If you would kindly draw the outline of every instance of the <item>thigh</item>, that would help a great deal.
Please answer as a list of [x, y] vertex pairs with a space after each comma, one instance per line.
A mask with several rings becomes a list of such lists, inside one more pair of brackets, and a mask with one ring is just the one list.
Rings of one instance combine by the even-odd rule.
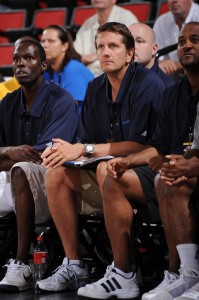
[[[41, 223], [45, 222], [50, 218], [50, 214], [48, 206], [47, 197], [46, 193], [45, 180], [46, 168], [42, 165], [38, 165], [34, 163], [22, 162], [18, 163], [17, 163], [12, 167], [11, 171], [16, 167], [17, 167], [21, 168], [24, 172], [29, 183], [30, 188], [31, 190], [35, 205], [35, 222], [37, 223]], [[13, 194], [13, 189], [12, 192]], [[14, 193], [13, 196], [14, 198]]]

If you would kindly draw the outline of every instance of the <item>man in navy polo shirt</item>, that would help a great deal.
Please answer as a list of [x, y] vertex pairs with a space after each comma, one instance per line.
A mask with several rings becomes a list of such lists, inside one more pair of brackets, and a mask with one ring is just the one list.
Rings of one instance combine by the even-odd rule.
[[[42, 156], [44, 163], [48, 169], [46, 179], [48, 194], [48, 201], [53, 218], [62, 240], [66, 256], [61, 266], [51, 277], [37, 282], [36, 286], [37, 290], [52, 291], [59, 291], [71, 288], [77, 288], [86, 281], [86, 267], [81, 260], [79, 255], [77, 230], [78, 218], [77, 201], [76, 196], [80, 196], [81, 211], [88, 213], [97, 209], [102, 209], [102, 201], [94, 170], [83, 170], [62, 166], [63, 162], [76, 159], [82, 156], [98, 157], [108, 155], [126, 155], [141, 150], [151, 136], [157, 111], [164, 87], [162, 82], [156, 74], [140, 65], [132, 62], [134, 51], [134, 39], [127, 27], [123, 24], [111, 22], [99, 27], [96, 37], [96, 48], [101, 67], [105, 73], [95, 79], [89, 84], [82, 109], [78, 135], [79, 143], [72, 145], [59, 139], [54, 140], [55, 144], [51, 149], [47, 148]], [[135, 276], [131, 273], [128, 282], [130, 296], [139, 294], [139, 289], [135, 281]], [[63, 159], [57, 163], [55, 156], [59, 156]], [[121, 276], [117, 275], [120, 281]]]
[[[191, 145], [193, 137], [193, 131], [197, 109], [199, 83], [198, 79], [199, 73], [199, 53], [198, 49], [199, 45], [199, 22], [190, 22], [185, 25], [180, 33], [178, 41], [178, 52], [179, 60], [186, 71], [186, 75], [180, 82], [165, 90], [160, 107], [153, 135], [145, 149], [138, 153], [130, 155], [126, 158], [116, 158], [98, 166], [98, 180], [103, 196], [103, 201], [106, 226], [112, 245], [115, 266], [123, 271], [129, 272], [131, 268], [130, 247], [130, 232], [133, 215], [133, 205], [138, 202], [148, 206], [152, 219], [154, 218], [153, 214], [157, 202], [154, 187], [154, 180], [156, 173], [161, 169], [162, 163], [166, 161], [165, 155], [170, 153], [179, 154], [184, 154], [186, 147]], [[198, 258], [196, 254], [198, 247], [195, 244], [189, 252], [195, 255], [186, 255], [191, 263], [193, 267], [181, 265], [180, 277], [178, 273], [179, 263], [179, 258], [176, 249], [176, 241], [182, 237], [181, 233], [176, 233], [174, 239], [173, 228], [173, 223], [168, 215], [174, 211], [175, 201], [173, 201], [173, 209], [170, 204], [171, 200], [167, 193], [164, 196], [163, 189], [159, 194], [160, 215], [164, 225], [166, 224], [166, 234], [169, 251], [169, 270], [165, 272], [165, 277], [159, 286], [142, 296], [142, 300], [169, 300], [174, 298], [174, 295], [178, 296], [179, 292], [183, 293], [183, 289], [190, 287], [198, 281], [199, 277], [199, 269]], [[104, 290], [101, 284], [105, 284], [108, 290], [107, 295], [110, 295], [112, 291], [108, 287], [108, 280], [112, 282], [112, 278], [109, 276], [93, 286], [92, 285], [82, 289], [79, 294], [92, 298], [92, 293], [97, 285], [99, 288], [99, 295], [103, 295]], [[184, 224], [189, 224], [186, 228], [190, 232], [189, 212], [188, 204], [186, 207], [187, 216], [180, 218], [181, 212], [180, 203], [176, 208], [179, 213], [175, 221], [180, 224], [183, 218]], [[150, 161], [151, 169], [147, 166]], [[193, 268], [194, 262], [196, 267]]]
[[50, 218], [50, 214], [47, 203], [45, 185], [45, 166], [42, 165], [41, 152], [46, 148], [46, 144], [50, 142], [53, 137], [61, 137], [69, 142], [73, 142], [77, 127], [78, 121], [77, 107], [71, 95], [53, 84], [45, 81], [42, 74], [46, 71], [47, 65], [46, 58], [44, 50], [40, 43], [28, 37], [16, 41], [13, 56], [13, 68], [14, 74], [21, 86], [18, 90], [6, 95], [0, 103], [0, 175], [1, 179], [0, 210], [0, 217], [4, 216], [13, 211], [16, 211], [17, 222], [18, 238], [17, 259], [11, 261], [4, 279], [0, 283], [0, 290], [22, 291], [28, 289], [32, 286], [33, 280], [32, 273], [28, 265], [29, 250], [31, 241], [33, 234], [34, 222], [44, 222]]

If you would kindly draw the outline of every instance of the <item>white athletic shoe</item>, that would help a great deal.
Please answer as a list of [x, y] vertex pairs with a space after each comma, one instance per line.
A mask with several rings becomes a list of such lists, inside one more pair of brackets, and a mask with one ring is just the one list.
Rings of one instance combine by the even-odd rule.
[[61, 266], [58, 267], [53, 273], [53, 275], [45, 279], [36, 282], [36, 290], [41, 291], [55, 292], [59, 291], [63, 291], [69, 289], [77, 289], [82, 286], [84, 286], [87, 282], [89, 277], [88, 270], [87, 266], [81, 261], [78, 261], [70, 260], [66, 257], [65, 257]]
[[137, 284], [136, 278], [136, 274], [131, 278], [128, 279], [117, 273], [116, 268], [115, 270], [112, 266], [110, 269], [110, 266], [108, 270], [105, 274], [103, 278], [94, 283], [86, 285], [86, 286], [81, 288], [77, 290], [78, 296], [82, 296], [95, 299], [107, 299], [112, 297], [121, 298], [119, 299], [126, 298], [124, 299], [134, 298], [134, 299], [138, 297], [140, 293], [139, 292], [139, 288]]
[[187, 290], [180, 296], [174, 299], [177, 300], [199, 300], [199, 282], [191, 288]]
[[181, 266], [180, 271], [180, 277], [172, 283], [163, 289], [158, 291], [155, 293], [148, 293], [148, 297], [142, 298], [142, 300], [172, 300], [177, 297], [181, 295], [187, 290], [189, 289], [196, 284], [199, 280], [199, 275], [197, 271], [190, 268], [186, 268], [183, 266]]
[[24, 264], [24, 263], [16, 259], [15, 260], [11, 260], [7, 265], [7, 271], [5, 275], [5, 276], [0, 283], [0, 290], [15, 292], [24, 291], [33, 288], [33, 278], [32, 273], [29, 266]]
[[179, 279], [179, 275], [175, 274], [166, 270], [164, 272], [164, 276], [163, 280], [158, 286], [146, 293], [142, 295], [142, 300], [148, 300], [153, 299], [153, 295], [156, 294], [161, 291], [168, 288], [173, 282]]

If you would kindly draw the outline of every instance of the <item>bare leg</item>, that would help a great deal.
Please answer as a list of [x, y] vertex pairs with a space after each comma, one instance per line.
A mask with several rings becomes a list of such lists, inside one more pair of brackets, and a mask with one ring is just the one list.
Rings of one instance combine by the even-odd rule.
[[192, 243], [196, 243], [195, 239], [197, 230], [197, 217], [190, 199], [197, 181], [194, 179], [191, 180], [186, 184], [176, 187], [169, 187], [162, 182], [157, 176], [155, 182], [157, 196], [161, 218], [164, 228], [168, 246], [169, 254], [169, 271], [177, 273], [179, 268], [180, 263], [178, 253], [175, 247], [179, 244]]
[[137, 176], [133, 170], [126, 171], [120, 179], [116, 181], [109, 176], [105, 177], [106, 173], [105, 169], [106, 165], [101, 163], [97, 171], [97, 176], [102, 193], [103, 198], [104, 212], [106, 227], [111, 243], [114, 259], [114, 263], [116, 267], [126, 272], [132, 271], [132, 263], [131, 258], [132, 254], [131, 243], [131, 227], [133, 216], [133, 209], [128, 199], [132, 199], [141, 203], [145, 204], [146, 200], [141, 187], [140, 182]]
[[53, 169], [48, 169], [46, 175], [46, 184], [49, 208], [58, 231], [62, 241], [63, 246], [65, 251], [65, 255], [70, 259], [79, 259], [78, 246], [78, 215], [76, 205], [75, 193], [81, 193], [81, 181], [80, 177], [79, 170], [74, 168], [69, 168], [60, 167]]
[[21, 168], [15, 167], [12, 173], [12, 180], [15, 196], [15, 204], [16, 210], [17, 226], [18, 240], [17, 255], [17, 259], [21, 260], [26, 264], [28, 264], [28, 260], [30, 247], [33, 235], [34, 230], [35, 210], [35, 206], [33, 197], [28, 181], [24, 172]]

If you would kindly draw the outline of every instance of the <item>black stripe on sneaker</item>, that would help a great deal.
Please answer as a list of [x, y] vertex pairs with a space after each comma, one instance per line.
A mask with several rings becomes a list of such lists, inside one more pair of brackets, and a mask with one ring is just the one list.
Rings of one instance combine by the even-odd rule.
[[107, 286], [103, 283], [101, 285], [105, 290], [108, 294], [110, 291]]
[[113, 291], [115, 291], [117, 289], [122, 289], [122, 288], [115, 278], [110, 278], [112, 279], [109, 279], [105, 282], [107, 283], [102, 283], [101, 286], [105, 289], [107, 293]]
[[107, 280], [106, 284], [107, 283], [108, 284], [112, 291], [116, 290], [115, 289], [115, 288], [111, 282], [110, 280]]
[[122, 288], [118, 282], [115, 278], [112, 278], [112, 280], [115, 284], [118, 289], [121, 289]]

